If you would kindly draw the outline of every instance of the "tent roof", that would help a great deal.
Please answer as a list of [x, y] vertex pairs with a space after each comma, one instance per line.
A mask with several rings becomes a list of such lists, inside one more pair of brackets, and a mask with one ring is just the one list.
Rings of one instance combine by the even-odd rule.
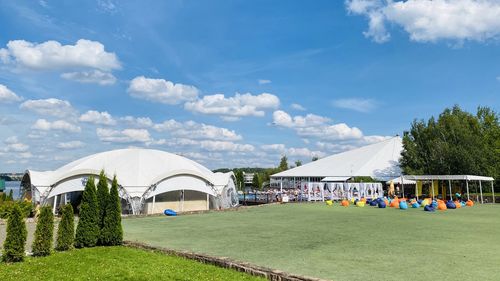
[[321, 180], [323, 182], [344, 182], [350, 179], [352, 177], [348, 176], [329, 176], [331, 177], [326, 177]]
[[458, 180], [487, 181], [494, 181], [494, 178], [490, 177], [483, 176], [469, 175], [405, 175], [403, 176], [406, 183], [406, 180]]
[[[397, 177], [387, 181], [387, 182], [385, 183], [390, 184], [391, 180], [394, 184], [401, 184], [401, 176]], [[404, 184], [416, 184], [416, 181], [404, 178], [403, 181]]]
[[306, 164], [301, 166], [272, 175], [273, 178], [284, 177], [312, 177], [369, 176], [375, 178], [383, 178], [394, 177], [400, 175], [401, 171], [399, 167], [399, 159], [403, 148], [402, 143], [402, 139], [398, 136], [380, 142], [337, 154], [332, 155]]

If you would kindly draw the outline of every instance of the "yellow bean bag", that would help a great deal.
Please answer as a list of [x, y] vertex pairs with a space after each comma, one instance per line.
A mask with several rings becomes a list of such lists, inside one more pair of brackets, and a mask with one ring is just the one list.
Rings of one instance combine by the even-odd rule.
[[356, 205], [359, 207], [364, 207], [365, 206], [365, 202], [363, 201], [358, 201]]
[[326, 203], [328, 206], [332, 206], [333, 204], [332, 200], [327, 200]]

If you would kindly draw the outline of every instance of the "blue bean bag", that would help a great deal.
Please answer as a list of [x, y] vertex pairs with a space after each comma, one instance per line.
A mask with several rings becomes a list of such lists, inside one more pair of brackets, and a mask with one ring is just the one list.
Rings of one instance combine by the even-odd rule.
[[456, 206], [454, 202], [450, 200], [448, 201], [447, 201], [446, 205], [447, 209], [456, 209]]
[[412, 208], [419, 208], [420, 206], [421, 205], [417, 202], [415, 202], [412, 204]]
[[371, 200], [369, 204], [371, 205], [369, 206], [377, 206], [378, 202], [377, 200], [373, 200], [372, 201]]
[[423, 200], [421, 199], [420, 199], [416, 201], [418, 202], [418, 203], [420, 206]]
[[462, 207], [466, 207], [466, 203], [463, 201], [460, 202], [460, 203]]
[[437, 201], [433, 201], [432, 204], [431, 204], [434, 209], [438, 207], [438, 205]]
[[169, 209], [165, 209], [167, 210], [164, 210], [164, 214], [167, 216], [177, 216], [177, 213], [173, 210]]
[[386, 208], [386, 206], [385, 202], [381, 200], [378, 204], [378, 208]]
[[433, 212], [436, 210], [434, 209], [436, 208], [432, 207], [432, 205], [427, 205], [424, 207], [424, 211]]
[[409, 209], [408, 208], [408, 203], [407, 205], [406, 201], [401, 201], [399, 204], [399, 208], [403, 210]]

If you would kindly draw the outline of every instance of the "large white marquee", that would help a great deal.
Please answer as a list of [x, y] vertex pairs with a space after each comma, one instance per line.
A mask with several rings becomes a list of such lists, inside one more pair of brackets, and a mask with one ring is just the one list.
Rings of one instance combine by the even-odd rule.
[[56, 170], [43, 172], [27, 170], [21, 184], [26, 194], [32, 197], [34, 201], [43, 204], [51, 204], [55, 207], [68, 201], [68, 194], [74, 194], [83, 191], [85, 183], [89, 176], [97, 176], [103, 169], [109, 181], [116, 175], [120, 188], [120, 195], [125, 208], [133, 214], [162, 212], [166, 208], [182, 211], [188, 211], [226, 208], [238, 205], [238, 200], [235, 188], [233, 173], [214, 173], [199, 163], [178, 155], [158, 150], [134, 148], [109, 151], [100, 153], [85, 157], [70, 163]]

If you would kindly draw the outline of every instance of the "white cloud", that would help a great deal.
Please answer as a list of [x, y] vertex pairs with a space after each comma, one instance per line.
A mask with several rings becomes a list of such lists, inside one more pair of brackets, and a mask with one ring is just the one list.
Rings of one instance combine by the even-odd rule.
[[0, 59], [5, 63], [14, 63], [25, 68], [37, 70], [48, 70], [78, 68], [86, 68], [99, 69], [105, 71], [109, 71], [115, 69], [120, 69], [121, 65], [116, 55], [105, 51], [104, 45], [99, 42], [81, 39], [74, 45], [63, 45], [56, 41], [48, 41], [39, 44], [21, 40], [8, 41], [7, 48], [0, 50]]
[[272, 151], [283, 152], [287, 149], [286, 148], [285, 144], [267, 144], [265, 145], [261, 145], [261, 149], [265, 151]]
[[294, 147], [288, 148], [283, 144], [271, 144], [267, 145], [262, 145], [261, 148], [263, 151], [270, 152], [275, 152], [280, 154], [281, 155], [285, 155], [294, 157], [309, 158], [314, 157], [312, 156], [323, 157], [327, 154], [321, 151], [313, 151], [308, 148], [302, 147], [303, 148], [298, 148]]
[[306, 110], [306, 108], [299, 104], [295, 103], [293, 103], [292, 105], [291, 103], [291, 108], [295, 110], [304, 111]]
[[199, 92], [197, 88], [193, 86], [181, 84], [174, 84], [173, 82], [162, 79], [153, 79], [142, 76], [138, 76], [131, 81], [127, 92], [133, 97], [173, 105], [186, 101], [190, 101], [196, 99], [198, 96]]
[[280, 102], [278, 97], [272, 94], [267, 93], [263, 93], [259, 95], [253, 95], [249, 93], [243, 94], [237, 94], [233, 97], [225, 97], [224, 94], [207, 95], [202, 98], [192, 102], [185, 103], [184, 108], [192, 112], [213, 115], [219, 115], [223, 117], [232, 117], [255, 116], [261, 117], [265, 115], [264, 110], [278, 108]]
[[152, 120], [148, 117], [140, 117], [126, 116], [119, 119], [127, 123], [128, 125], [136, 127], [147, 128], [152, 127], [154, 124]]
[[204, 140], [199, 143], [200, 147], [208, 151], [216, 151], [237, 152], [250, 152], [254, 151], [255, 147], [249, 144], [240, 144], [232, 142], [226, 141], [220, 141]]
[[331, 120], [328, 118], [312, 114], [308, 114], [305, 116], [298, 116], [292, 117], [284, 111], [278, 110], [273, 113], [273, 125], [294, 129], [300, 137], [309, 137], [322, 138], [334, 140], [353, 139], [358, 139], [364, 136], [362, 133], [357, 127], [349, 127], [346, 123], [330, 124]]
[[0, 103], [7, 103], [18, 102], [22, 100], [22, 98], [18, 96], [12, 91], [4, 85], [0, 84]]
[[7, 152], [25, 152], [29, 150], [29, 145], [27, 145], [23, 143], [18, 140], [17, 136], [11, 136], [13, 137], [8, 137], [8, 138], [4, 140], [5, 145], [2, 147], [0, 151]]
[[363, 15], [369, 18], [369, 29], [364, 34], [375, 41], [381, 43], [388, 41], [390, 36], [386, 29], [386, 25], [392, 24], [400, 26], [409, 34], [411, 40], [419, 42], [433, 42], [439, 40], [451, 40], [461, 42], [466, 40], [481, 41], [498, 38], [500, 34], [500, 2], [496, 0], [410, 0], [406, 1], [358, 0], [346, 0], [346, 7], [349, 13]]
[[171, 119], [159, 124], [155, 124], [153, 127], [155, 131], [162, 132], [169, 132], [170, 135], [177, 137], [181, 137], [193, 139], [221, 140], [230, 141], [234, 141], [241, 140], [242, 136], [237, 134], [234, 130], [230, 130], [226, 128], [218, 127], [192, 121], [181, 122]]
[[116, 81], [116, 77], [112, 74], [108, 72], [104, 72], [99, 70], [90, 70], [92, 71], [70, 72], [61, 74], [61, 77], [65, 79], [70, 80], [76, 81], [82, 83], [93, 83], [101, 85], [113, 85]]
[[263, 85], [272, 83], [272, 81], [267, 79], [259, 79], [258, 82], [259, 85]]
[[33, 100], [28, 100], [22, 103], [20, 106], [21, 109], [26, 109], [37, 113], [41, 115], [48, 116], [53, 116], [61, 118], [70, 116], [76, 113], [74, 109], [68, 101], [52, 98], [47, 99]]
[[71, 150], [69, 149], [74, 149], [81, 148], [85, 146], [85, 143], [84, 143], [80, 141], [71, 141], [67, 142], [60, 142], [57, 144], [57, 148]]
[[340, 108], [348, 109], [360, 112], [366, 113], [370, 112], [376, 108], [377, 104], [373, 99], [355, 98], [344, 98], [346, 99], [342, 99], [334, 100], [333, 103], [334, 106]]
[[273, 113], [273, 124], [279, 126], [293, 128], [301, 127], [318, 126], [323, 125], [331, 121], [329, 118], [320, 116], [313, 114], [308, 114], [305, 116], [296, 116], [292, 118], [289, 114], [282, 110], [278, 110]]
[[81, 131], [81, 128], [64, 120], [59, 120], [52, 122], [48, 121], [44, 119], [38, 119], [32, 127], [33, 129], [38, 130], [44, 131], [57, 130], [74, 133], [77, 133]]
[[108, 112], [104, 111], [105, 112], [100, 112], [92, 110], [90, 110], [83, 114], [79, 117], [79, 121], [84, 122], [96, 124], [107, 125], [116, 125], [116, 122], [113, 118]]
[[125, 129], [120, 131], [116, 130], [101, 128], [97, 128], [96, 133], [99, 139], [104, 142], [115, 143], [132, 143], [139, 142], [148, 144], [153, 141], [148, 130], [144, 129]]

